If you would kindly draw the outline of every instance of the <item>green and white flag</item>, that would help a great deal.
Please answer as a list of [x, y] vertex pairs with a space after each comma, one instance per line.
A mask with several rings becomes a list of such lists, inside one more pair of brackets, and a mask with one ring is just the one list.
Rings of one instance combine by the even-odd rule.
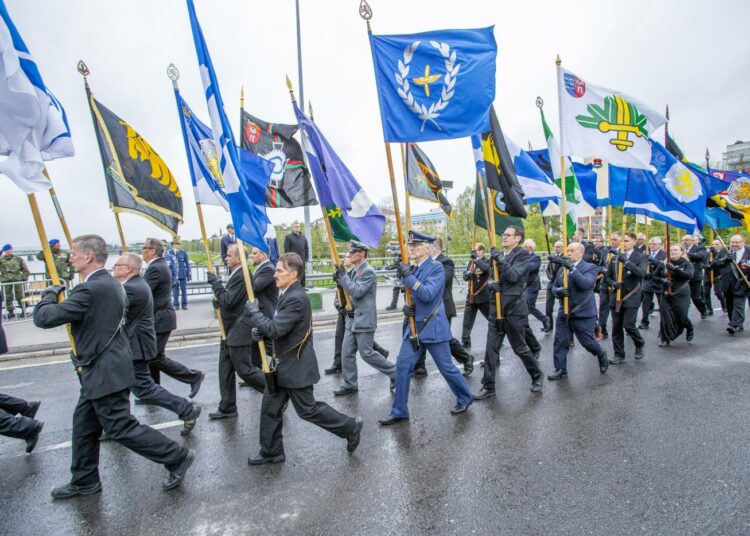
[[[595, 211], [584, 199], [570, 159], [565, 157], [565, 171], [566, 179], [565, 184], [566, 210], [567, 214], [566, 223], [568, 237], [574, 233], [578, 223], [578, 218], [595, 215]], [[549, 160], [555, 184], [562, 189], [561, 174], [561, 166], [560, 162], [561, 154], [560, 147], [546, 122], [543, 111], [540, 107], [541, 118], [549, 155]]]
[[562, 151], [568, 156], [601, 158], [616, 166], [640, 169], [649, 169], [651, 161], [651, 148], [648, 137], [655, 129], [666, 123], [666, 117], [632, 97], [615, 90], [592, 84], [564, 69], [558, 67], [558, 86], [561, 122], [560, 126]]

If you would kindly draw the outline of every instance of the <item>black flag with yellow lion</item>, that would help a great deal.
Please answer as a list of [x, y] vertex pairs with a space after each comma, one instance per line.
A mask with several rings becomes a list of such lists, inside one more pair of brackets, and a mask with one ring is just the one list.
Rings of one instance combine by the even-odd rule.
[[145, 139], [131, 126], [95, 99], [87, 87], [87, 93], [94, 123], [102, 160], [110, 203], [114, 212], [130, 212], [146, 218], [173, 235], [177, 234], [178, 226], [183, 220], [183, 201], [177, 182], [165, 163]]

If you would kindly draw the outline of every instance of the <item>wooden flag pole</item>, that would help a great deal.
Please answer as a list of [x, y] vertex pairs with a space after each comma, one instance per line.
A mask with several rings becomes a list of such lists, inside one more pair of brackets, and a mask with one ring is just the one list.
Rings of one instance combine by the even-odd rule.
[[544, 216], [542, 214], [542, 220], [545, 237], [547, 253], [548, 253], [548, 257], [551, 256], [551, 247], [549, 233], [547, 227], [547, 223]]
[[[37, 230], [42, 247], [42, 251], [47, 269], [50, 274], [51, 280], [53, 285], [59, 285], [61, 284], [48, 242], [48, 238], [42, 220], [36, 198], [34, 193], [30, 193], [28, 196], [29, 203]], [[66, 329], [73, 356], [76, 356], [76, 349], [70, 326], [70, 324], [66, 324]], [[64, 297], [62, 293], [57, 296], [58, 302], [63, 301]]]
[[118, 211], [110, 204], [110, 207], [113, 211], [120, 240], [121, 244], [121, 249], [123, 254], [128, 251], [127, 246], [122, 227]]
[[408, 234], [412, 227], [411, 218], [411, 214], [410, 195], [408, 186], [406, 144], [402, 143], [400, 145], [404, 179], [405, 197], [405, 227]]
[[[401, 222], [396, 183], [392, 156], [390, 146], [388, 142], [384, 142], [386, 156], [394, 208], [396, 223], [397, 236], [400, 248], [402, 263], [409, 258]], [[371, 34], [371, 29], [370, 20], [372, 17], [372, 10], [366, 1], [362, 0], [359, 7], [359, 15], [366, 21], [368, 34]], [[419, 346], [414, 316], [408, 317], [410, 336], [410, 341], [415, 352]], [[413, 302], [410, 289], [404, 287], [404, 300], [407, 305], [413, 305]]]
[[[623, 280], [623, 276], [624, 264], [618, 260], [617, 264], [618, 268], [617, 273], [617, 281], [620, 285], [616, 292], [616, 305], [615, 309], [617, 313], [620, 311], [622, 300], [622, 291], [621, 284]], [[623, 214], [621, 230], [621, 244], [620, 253], [623, 253], [622, 245], [624, 242], [624, 238], [626, 230], [626, 224], [627, 216], [624, 212], [624, 207], [623, 209]]]
[[[241, 267], [242, 271], [248, 298], [248, 301], [254, 301], [255, 299], [253, 288], [246, 257], [246, 253], [244, 243], [241, 239], [237, 238], [236, 243], [238, 247], [238, 252], [241, 262]], [[265, 344], [263, 340], [257, 342], [260, 354], [263, 373], [269, 373], [270, 369], [267, 357]]]
[[[561, 80], [562, 75], [561, 70], [561, 60], [558, 54], [555, 62], [556, 66], [558, 82], [558, 105], [560, 117], [560, 147], [561, 151], [560, 158], [560, 162], [561, 202], [560, 206], [561, 218], [563, 251], [563, 255], [567, 257], [567, 211], [566, 188], [566, 179], [565, 158], [564, 153], [562, 121]], [[566, 319], [569, 315], [569, 296], [563, 296], [563, 314]], [[569, 284], [569, 270], [563, 266], [563, 287], [568, 290]], [[537, 99], [537, 105], [541, 108], [542, 104], [541, 99]]]
[[[66, 221], [60, 204], [55, 191], [54, 186], [50, 186], [49, 193], [59, 220], [63, 230], [69, 249], [72, 249], [72, 236]], [[51, 179], [46, 166], [43, 171], [44, 176], [51, 182]]]

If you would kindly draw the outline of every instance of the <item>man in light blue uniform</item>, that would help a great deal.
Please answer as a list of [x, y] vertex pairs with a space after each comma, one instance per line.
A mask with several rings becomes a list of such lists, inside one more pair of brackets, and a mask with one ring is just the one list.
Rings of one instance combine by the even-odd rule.
[[175, 270], [176, 280], [174, 277], [172, 289], [173, 295], [173, 305], [176, 310], [180, 308], [180, 297], [182, 309], [187, 309], [187, 282], [192, 280], [190, 264], [187, 252], [181, 249], [181, 244], [179, 240], [175, 239], [172, 244], [173, 248], [167, 252], [174, 257], [175, 265]]
[[442, 264], [430, 257], [431, 245], [434, 238], [415, 231], [409, 231], [409, 253], [411, 260], [415, 261], [417, 267], [400, 262], [397, 271], [406, 288], [410, 289], [414, 305], [404, 305], [405, 317], [403, 339], [396, 365], [396, 397], [389, 416], [379, 421], [382, 426], [392, 425], [409, 419], [408, 400], [411, 373], [419, 357], [419, 349], [414, 348], [410, 335], [409, 318], [414, 317], [419, 345], [425, 346], [457, 399], [457, 403], [450, 413], [455, 415], [465, 412], [473, 400], [472, 396], [465, 379], [451, 360], [450, 341], [452, 337], [443, 302], [444, 272]]

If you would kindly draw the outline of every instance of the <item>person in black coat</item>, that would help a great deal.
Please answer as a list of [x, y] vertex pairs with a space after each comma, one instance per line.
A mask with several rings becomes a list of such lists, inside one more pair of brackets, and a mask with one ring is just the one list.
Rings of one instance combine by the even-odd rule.
[[611, 292], [606, 277], [606, 273], [614, 259], [620, 254], [621, 238], [620, 233], [612, 233], [609, 238], [610, 245], [603, 248], [601, 255], [601, 273], [599, 283], [600, 284], [598, 318], [598, 324], [601, 330], [602, 336], [606, 340], [608, 336], [607, 323], [610, 313], [610, 298]]
[[181, 483], [194, 458], [194, 454], [189, 448], [182, 447], [159, 432], [140, 423], [130, 412], [129, 389], [135, 382], [130, 345], [124, 327], [126, 317], [127, 299], [123, 287], [104, 268], [108, 254], [106, 241], [96, 235], [84, 235], [74, 239], [70, 259], [71, 265], [84, 281], [73, 288], [68, 298], [58, 304], [58, 295], [66, 289], [61, 285], [49, 287], [43, 291], [41, 299], [34, 311], [33, 319], [36, 326], [47, 329], [69, 324], [75, 344], [75, 353], [71, 357], [81, 385], [80, 396], [73, 415], [71, 481], [67, 484], [54, 489], [51, 496], [56, 499], [65, 499], [80, 495], [88, 495], [101, 491], [99, 472], [99, 438], [103, 430], [113, 440], [141, 455], [166, 467], [170, 474], [164, 485], [165, 490], [175, 488]]
[[165, 249], [159, 240], [152, 238], [147, 238], [142, 247], [142, 257], [146, 263], [146, 267], [143, 277], [150, 288], [153, 296], [154, 310], [154, 321], [157, 344], [155, 357], [149, 361], [149, 368], [156, 384], [160, 384], [160, 371], [176, 380], [191, 385], [189, 397], [194, 398], [199, 390], [205, 374], [200, 371], [191, 369], [165, 355], [166, 346], [171, 332], [176, 329], [176, 316], [172, 299], [172, 280], [168, 264], [163, 257]]
[[658, 264], [653, 272], [652, 279], [655, 284], [661, 285], [662, 289], [659, 309], [661, 321], [659, 333], [660, 347], [668, 346], [673, 341], [684, 331], [686, 331], [686, 341], [692, 341], [694, 336], [694, 328], [688, 317], [688, 313], [691, 300], [690, 284], [694, 271], [694, 266], [687, 256], [684, 245], [672, 245], [670, 249], [670, 257], [668, 261]]
[[[599, 344], [594, 337], [597, 312], [596, 302], [593, 290], [599, 270], [596, 265], [583, 260], [585, 249], [584, 244], [574, 242], [568, 246], [568, 257], [559, 257], [559, 263], [562, 268], [551, 283], [552, 292], [561, 302], [559, 310], [553, 349], [553, 356], [555, 371], [548, 376], [549, 380], [555, 381], [567, 376], [567, 357], [574, 334], [583, 347], [596, 357], [602, 374], [606, 373], [609, 365], [606, 351]], [[562, 301], [568, 296], [569, 315], [567, 319], [564, 318]], [[564, 284], [564, 268], [569, 269], [567, 289]]]
[[720, 267], [721, 279], [721, 287], [724, 295], [729, 317], [729, 324], [726, 331], [731, 335], [744, 331], [745, 309], [745, 303], [750, 292], [750, 288], [746, 282], [750, 277], [750, 248], [746, 247], [744, 238], [740, 235], [734, 235], [730, 238], [729, 251], [726, 256], [713, 263]]
[[711, 299], [710, 295], [712, 291], [718, 300], [721, 306], [722, 312], [726, 313], [727, 309], [724, 294], [721, 289], [721, 267], [722, 259], [729, 253], [719, 240], [714, 240], [711, 248], [709, 252], [709, 264], [704, 273], [704, 297], [710, 317], [713, 313]]
[[[634, 248], [636, 236], [633, 232], [625, 232], [622, 241], [622, 251], [617, 255], [612, 255], [608, 270], [605, 276], [609, 295], [609, 306], [613, 321], [612, 330], [612, 339], [614, 350], [614, 359], [610, 359], [611, 364], [619, 365], [625, 362], [624, 332], [626, 331], [635, 344], [635, 359], [643, 359], [645, 342], [636, 326], [636, 319], [641, 300], [642, 279], [645, 275], [647, 262], [646, 256]], [[620, 301], [617, 300], [618, 288], [620, 292]], [[622, 280], [618, 276], [621, 268], [622, 274]]]
[[264, 394], [261, 408], [260, 429], [260, 453], [247, 461], [251, 465], [284, 462], [285, 457], [282, 435], [284, 407], [290, 399], [299, 417], [315, 424], [340, 437], [347, 439], [347, 449], [351, 454], [358, 447], [363, 421], [359, 418], [353, 418], [339, 412], [322, 402], [315, 400], [313, 387], [320, 379], [318, 364], [313, 345], [312, 312], [309, 300], [299, 281], [304, 271], [304, 262], [296, 253], [288, 253], [280, 256], [276, 266], [275, 279], [280, 292], [277, 309], [273, 318], [266, 317], [261, 311], [257, 301], [248, 302], [245, 308], [256, 339], [267, 337], [272, 340], [276, 362], [276, 391], [273, 395], [267, 388]]
[[4, 354], [8, 352], [8, 348], [6, 336], [2, 324], [2, 315], [1, 313], [3, 309], [4, 295], [1, 284], [0, 286], [0, 355]]
[[[225, 267], [227, 266], [226, 258], [229, 246], [236, 244], [236, 239], [235, 232], [233, 224], [227, 224], [227, 234], [222, 237], [220, 245], [221, 249], [220, 255]], [[229, 274], [229, 270], [227, 268], [227, 275]]]
[[[253, 247], [251, 253], [251, 261], [254, 267], [254, 271], [251, 276], [254, 296], [259, 301], [261, 312], [271, 319], [275, 311], [278, 300], [278, 291], [274, 278], [275, 266], [269, 259], [268, 255], [256, 247]], [[253, 365], [259, 368], [261, 367], [260, 351], [258, 345], [255, 344], [251, 346], [251, 358]], [[270, 341], [266, 341], [267, 353], [271, 353], [271, 348]], [[247, 323], [247, 319], [243, 317], [243, 322]]]
[[526, 299], [529, 313], [542, 323], [543, 331], [546, 332], [551, 328], [550, 322], [545, 314], [540, 311], [536, 306], [536, 302], [541, 288], [539, 273], [541, 266], [541, 258], [535, 252], [536, 244], [532, 239], [528, 239], [523, 243], [523, 248], [528, 252], [530, 257], [528, 278], [526, 284]]
[[142, 264], [141, 258], [133, 253], [127, 253], [117, 259], [112, 270], [112, 276], [122, 283], [127, 297], [127, 312], [123, 328], [129, 341], [133, 363], [135, 382], [131, 387], [132, 394], [143, 402], [162, 407], [175, 413], [185, 423], [180, 435], [186, 435], [192, 431], [201, 412], [201, 408], [188, 400], [173, 394], [154, 382], [149, 370], [148, 362], [156, 356], [156, 336], [154, 330], [153, 298], [149, 287], [140, 275]]
[[235, 375], [244, 380], [249, 386], [262, 393], [266, 384], [262, 371], [252, 363], [251, 346], [257, 346], [257, 342], [253, 340], [251, 332], [253, 326], [243, 320], [244, 308], [248, 296], [241, 263], [239, 245], [229, 246], [227, 254], [227, 266], [231, 271], [225, 288], [216, 274], [208, 273], [207, 279], [213, 290], [216, 304], [219, 309], [226, 337], [220, 344], [219, 365], [219, 383], [221, 399], [217, 411], [208, 415], [212, 420], [233, 418], [238, 415], [236, 401], [236, 382]]
[[548, 256], [548, 261], [545, 270], [548, 282], [546, 287], [545, 306], [545, 315], [547, 319], [547, 326], [543, 327], [543, 332], [547, 333], [552, 331], [554, 325], [553, 316], [555, 302], [555, 298], [552, 292], [552, 284], [556, 278], [558, 272], [561, 266], [558, 261], [563, 253], [563, 244], [560, 240], [554, 243], [554, 249], [551, 255]]
[[[23, 439], [26, 443], [26, 453], [31, 453], [34, 449], [37, 443], [44, 425], [44, 422], [34, 419], [41, 403], [40, 401], [36, 401], [28, 402], [22, 399], [16, 398], [9, 395], [0, 393], [0, 435], [19, 439]], [[0, 307], [3, 301], [0, 298]]]
[[465, 348], [471, 348], [471, 334], [478, 311], [487, 319], [489, 318], [489, 297], [488, 283], [490, 276], [490, 263], [485, 253], [485, 246], [481, 243], [475, 243], [471, 254], [471, 258], [463, 275], [464, 281], [468, 282], [468, 291], [465, 306], [461, 342]]
[[649, 241], [649, 253], [647, 257], [647, 264], [642, 287], [641, 314], [641, 321], [637, 329], [648, 329], [650, 325], [649, 318], [653, 311], [654, 296], [656, 295], [657, 303], [660, 303], [662, 285], [652, 279], [654, 272], [659, 265], [666, 261], [667, 254], [662, 248], [662, 240], [658, 237], [652, 237]]
[[[443, 291], [443, 300], [445, 311], [449, 326], [453, 318], [457, 316], [457, 312], [452, 293], [452, 289], [455, 267], [453, 260], [442, 252], [442, 239], [436, 238], [432, 244], [433, 254], [433, 259], [439, 262], [443, 265], [445, 276], [445, 285]], [[449, 343], [452, 357], [459, 363], [463, 365], [463, 375], [468, 376], [473, 372], [474, 356], [465, 350], [458, 338], [452, 337]], [[413, 375], [417, 377], [426, 375], [426, 347], [422, 345], [420, 355], [414, 369]]]
[[[292, 225], [292, 232], [286, 235], [284, 242], [284, 253], [295, 253], [301, 257], [304, 263], [310, 260], [309, 245], [306, 238], [300, 231], [301, 227], [299, 223], [295, 222]], [[303, 273], [301, 277], [301, 284], [304, 289], [305, 286], [305, 274]]]
[[703, 282], [704, 268], [709, 255], [707, 250], [704, 246], [700, 244], [700, 235], [685, 235], [682, 240], [683, 245], [687, 256], [694, 266], [693, 276], [690, 282], [690, 292], [692, 302], [701, 315], [701, 319], [707, 318], [708, 314], [706, 305], [703, 299]]

